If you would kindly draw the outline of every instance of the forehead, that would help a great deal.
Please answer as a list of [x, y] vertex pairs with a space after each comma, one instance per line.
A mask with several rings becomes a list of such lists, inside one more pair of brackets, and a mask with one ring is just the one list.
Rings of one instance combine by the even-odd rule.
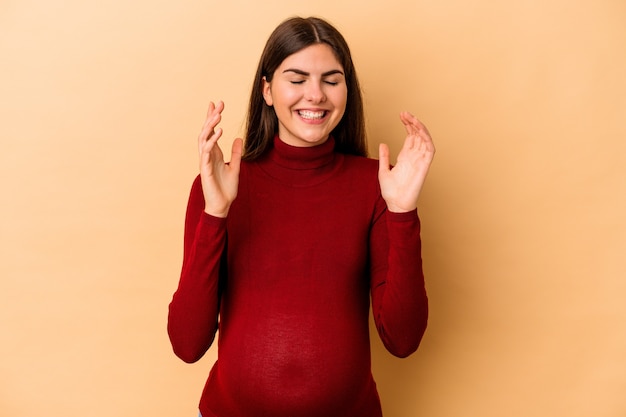
[[283, 71], [287, 69], [299, 69], [308, 72], [326, 72], [330, 70], [341, 70], [343, 73], [343, 67], [335, 55], [331, 47], [324, 43], [320, 43], [309, 46], [298, 51], [284, 59], [277, 71]]

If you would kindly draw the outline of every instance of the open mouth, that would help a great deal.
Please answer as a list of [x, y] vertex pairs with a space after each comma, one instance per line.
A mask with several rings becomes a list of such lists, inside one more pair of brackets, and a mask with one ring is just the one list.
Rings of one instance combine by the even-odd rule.
[[302, 110], [298, 110], [298, 113], [301, 118], [308, 120], [319, 120], [324, 118], [328, 112], [326, 111], [316, 111]]

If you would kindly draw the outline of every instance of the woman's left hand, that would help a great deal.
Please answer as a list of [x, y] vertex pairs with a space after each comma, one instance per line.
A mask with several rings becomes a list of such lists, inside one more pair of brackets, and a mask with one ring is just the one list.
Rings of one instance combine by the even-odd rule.
[[417, 202], [435, 152], [434, 146], [428, 130], [416, 117], [407, 112], [401, 112], [400, 118], [405, 127], [407, 134], [404, 144], [398, 156], [396, 165], [390, 169], [389, 158], [389, 147], [383, 143], [379, 147], [379, 179], [382, 195], [387, 204], [388, 210], [392, 212], [408, 212], [417, 208]]

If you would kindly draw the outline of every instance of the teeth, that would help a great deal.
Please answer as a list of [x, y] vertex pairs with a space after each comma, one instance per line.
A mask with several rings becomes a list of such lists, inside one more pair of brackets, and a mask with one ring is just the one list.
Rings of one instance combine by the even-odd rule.
[[324, 116], [325, 112], [323, 111], [316, 112], [304, 110], [297, 111], [301, 117], [308, 119], [320, 119]]

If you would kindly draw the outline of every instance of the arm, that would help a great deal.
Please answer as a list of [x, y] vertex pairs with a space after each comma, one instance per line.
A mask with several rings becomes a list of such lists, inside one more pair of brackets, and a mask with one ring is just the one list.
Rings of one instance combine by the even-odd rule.
[[194, 362], [201, 358], [213, 342], [217, 328], [219, 309], [219, 286], [220, 278], [225, 279], [222, 264], [225, 250], [226, 234], [226, 219], [229, 209], [237, 194], [242, 148], [242, 139], [234, 139], [230, 163], [225, 163], [222, 152], [217, 142], [223, 131], [216, 128], [225, 105], [221, 101], [216, 104], [210, 103], [205, 122], [198, 137], [199, 166], [200, 174], [193, 184], [188, 204], [185, 226], [183, 265], [179, 285], [170, 304], [168, 320], [168, 333], [175, 353], [186, 362]]
[[168, 327], [168, 334], [175, 354], [186, 362], [191, 363], [200, 359], [212, 344], [217, 330], [219, 309], [219, 287], [221, 263], [225, 246], [226, 236], [225, 219], [211, 216], [203, 212], [204, 202], [199, 176], [192, 187], [188, 204], [185, 224], [183, 264], [179, 284], [169, 306]]
[[407, 136], [395, 166], [390, 169], [388, 148], [385, 144], [380, 145], [379, 180], [383, 202], [379, 203], [377, 219], [374, 223], [370, 237], [372, 279], [371, 283], [373, 312], [378, 332], [387, 349], [396, 356], [406, 357], [417, 349], [426, 327], [428, 312], [428, 305], [422, 268], [420, 230], [420, 223], [417, 214], [417, 201], [433, 158], [435, 150], [429, 133], [425, 126], [410, 113], [402, 112], [400, 118], [407, 132]]
[[404, 213], [394, 213], [387, 211], [382, 203], [379, 209], [379, 216], [373, 225], [370, 237], [372, 310], [377, 331], [386, 348], [395, 356], [406, 357], [416, 350], [426, 329], [428, 314], [428, 304], [422, 268], [420, 232], [420, 225], [416, 210]]

